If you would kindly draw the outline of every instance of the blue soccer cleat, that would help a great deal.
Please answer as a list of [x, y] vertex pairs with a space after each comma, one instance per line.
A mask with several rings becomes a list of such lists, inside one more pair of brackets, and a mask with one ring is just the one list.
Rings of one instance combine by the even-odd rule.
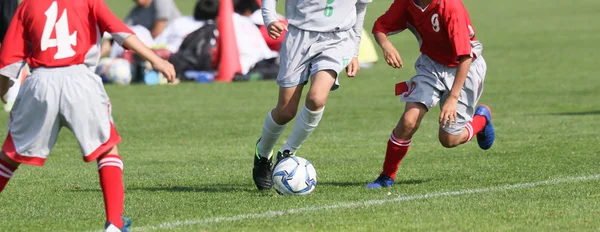
[[477, 134], [477, 141], [480, 148], [484, 150], [490, 149], [495, 139], [495, 131], [491, 121], [492, 117], [492, 113], [490, 107], [486, 105], [481, 105], [475, 110], [475, 115], [480, 115], [485, 117], [486, 119], [486, 124], [483, 130], [478, 133]]
[[394, 181], [391, 177], [381, 174], [377, 179], [370, 183], [365, 186], [370, 189], [374, 189], [386, 187], [390, 187], [394, 185]]
[[119, 228], [117, 227], [113, 224], [109, 222], [106, 223], [105, 228], [105, 232], [130, 232], [129, 227], [131, 225], [131, 221], [130, 219], [126, 217], [122, 217], [124, 224], [122, 228]]

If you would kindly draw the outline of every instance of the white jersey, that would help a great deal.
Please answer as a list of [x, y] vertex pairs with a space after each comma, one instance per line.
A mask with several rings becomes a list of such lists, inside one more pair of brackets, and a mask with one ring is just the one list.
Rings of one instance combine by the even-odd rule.
[[[371, 2], [371, 0], [290, 0], [286, 0], [286, 5], [285, 12], [288, 23], [303, 30], [321, 32], [325, 32], [344, 31], [353, 28], [357, 22], [364, 20], [357, 14], [357, 4], [365, 4]], [[266, 24], [276, 21], [274, 2], [277, 0], [263, 0], [263, 17]]]

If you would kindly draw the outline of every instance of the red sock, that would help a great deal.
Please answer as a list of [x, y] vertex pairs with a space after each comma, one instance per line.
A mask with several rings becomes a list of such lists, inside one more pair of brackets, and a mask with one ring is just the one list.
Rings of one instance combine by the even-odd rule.
[[393, 132], [392, 133], [388, 142], [385, 159], [383, 166], [383, 170], [382, 175], [386, 175], [394, 179], [400, 163], [407, 153], [408, 149], [410, 145], [411, 139], [405, 140], [397, 139]]
[[486, 124], [487, 119], [483, 116], [479, 115], [475, 115], [473, 118], [473, 120], [464, 128], [466, 128], [468, 133], [468, 137], [466, 142], [470, 141], [476, 134], [482, 131]]
[[7, 183], [8, 183], [14, 172], [17, 168], [14, 167], [8, 163], [2, 160], [0, 160], [0, 192], [2, 192]]
[[100, 182], [102, 189], [104, 198], [107, 221], [119, 228], [123, 227], [122, 215], [124, 202], [124, 187], [122, 179], [122, 175], [123, 163], [120, 156], [109, 154], [98, 160], [98, 167], [100, 178]]

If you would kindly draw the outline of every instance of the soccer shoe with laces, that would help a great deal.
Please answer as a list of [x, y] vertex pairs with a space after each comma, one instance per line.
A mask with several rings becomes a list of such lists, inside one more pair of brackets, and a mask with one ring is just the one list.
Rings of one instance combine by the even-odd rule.
[[124, 226], [121, 228], [120, 229], [118, 228], [113, 224], [109, 222], [106, 223], [105, 228], [105, 232], [129, 232], [131, 231], [127, 228], [131, 225], [131, 221], [130, 219], [126, 217], [122, 217], [122, 218], [124, 222]]
[[295, 155], [293, 154], [288, 150], [287, 150], [282, 151], [284, 152], [280, 151], [277, 153], [276, 162], [275, 166], [282, 160], [289, 157]]
[[367, 188], [372, 189], [387, 187], [389, 187], [393, 186], [395, 181], [390, 177], [386, 175], [380, 175], [377, 179], [370, 183], [366, 185]]
[[272, 180], [272, 157], [269, 158], [261, 157], [258, 151], [258, 145], [260, 141], [260, 137], [256, 143], [254, 157], [253, 179], [256, 185], [259, 190], [267, 190], [271, 189], [273, 181]]
[[484, 150], [490, 149], [495, 139], [495, 131], [491, 121], [492, 117], [492, 113], [490, 107], [486, 105], [480, 105], [480, 106], [476, 108], [475, 115], [480, 115], [485, 117], [486, 119], [486, 124], [483, 130], [478, 133], [477, 136], [477, 141], [480, 148]]

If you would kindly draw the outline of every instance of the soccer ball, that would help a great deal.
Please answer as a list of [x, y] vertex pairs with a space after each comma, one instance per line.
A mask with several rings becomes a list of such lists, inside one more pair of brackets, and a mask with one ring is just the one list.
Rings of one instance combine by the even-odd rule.
[[131, 83], [132, 77], [132, 67], [130, 63], [125, 59], [119, 58], [115, 58], [108, 64], [108, 68], [106, 70], [105, 76], [108, 81], [114, 83], [122, 85], [127, 85]]
[[295, 156], [291, 156], [280, 161], [274, 168], [272, 177], [275, 189], [280, 195], [307, 195], [313, 192], [316, 187], [317, 179], [317, 175], [314, 167], [310, 162], [303, 158]]

